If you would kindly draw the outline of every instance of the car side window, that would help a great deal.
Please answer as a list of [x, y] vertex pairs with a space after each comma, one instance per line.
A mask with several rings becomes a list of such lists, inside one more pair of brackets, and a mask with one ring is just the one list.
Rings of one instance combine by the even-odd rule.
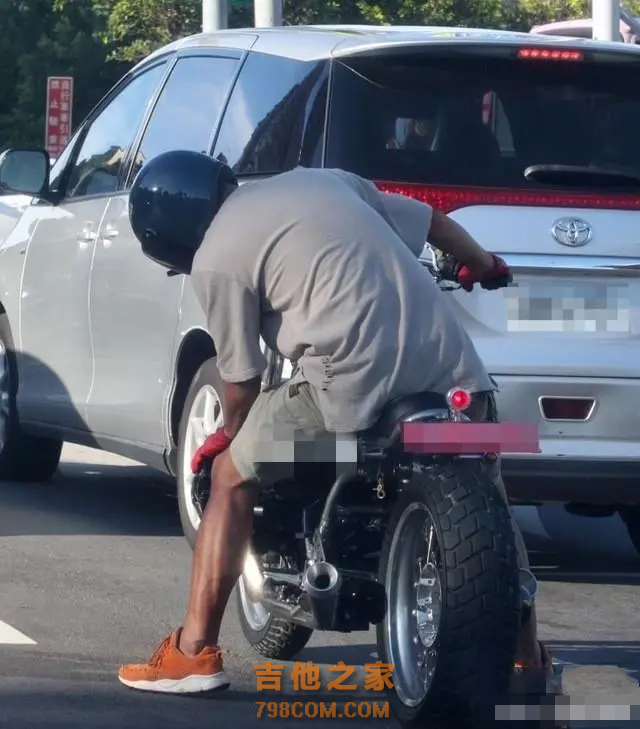
[[71, 160], [78, 138], [82, 132], [80, 127], [69, 141], [62, 152], [51, 166], [49, 186], [50, 191], [54, 193], [60, 193], [63, 188], [69, 161]]
[[133, 78], [102, 110], [92, 122], [84, 139], [69, 175], [65, 198], [75, 198], [83, 196], [114, 193], [117, 189], [120, 177], [121, 164], [134, 140], [149, 103], [165, 71], [165, 63], [153, 67]]
[[328, 81], [326, 78], [321, 84], [312, 100], [307, 118], [302, 144], [299, 164], [302, 166], [316, 168], [322, 166], [322, 159], [324, 148], [324, 131], [327, 107], [328, 89]]
[[133, 180], [136, 174], [146, 162], [165, 152], [177, 149], [209, 153], [211, 139], [236, 73], [239, 61], [233, 58], [206, 56], [191, 56], [179, 59], [162, 91], [143, 136], [129, 179]]
[[248, 56], [239, 77], [224, 115], [214, 151], [214, 156], [229, 165], [237, 175], [266, 174], [282, 172], [297, 167], [299, 163], [308, 104], [324, 68], [322, 63], [296, 61], [276, 56], [253, 53]]

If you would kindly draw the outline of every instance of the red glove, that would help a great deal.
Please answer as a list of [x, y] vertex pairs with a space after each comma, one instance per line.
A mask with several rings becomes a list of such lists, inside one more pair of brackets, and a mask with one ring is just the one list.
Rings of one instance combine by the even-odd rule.
[[214, 433], [208, 436], [202, 445], [197, 449], [192, 458], [191, 467], [193, 473], [198, 473], [206, 460], [213, 459], [218, 455], [228, 448], [231, 443], [231, 439], [226, 434], [222, 426]]
[[471, 292], [475, 284], [479, 283], [483, 289], [492, 290], [507, 286], [513, 279], [510, 268], [502, 258], [492, 254], [493, 262], [493, 267], [488, 273], [480, 274], [465, 265], [460, 265], [456, 272], [456, 279], [466, 291]]

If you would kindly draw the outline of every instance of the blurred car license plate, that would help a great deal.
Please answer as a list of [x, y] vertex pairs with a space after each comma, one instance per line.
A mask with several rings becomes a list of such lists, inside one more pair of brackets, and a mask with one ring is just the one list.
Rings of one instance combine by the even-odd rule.
[[516, 332], [600, 333], [615, 334], [630, 332], [631, 306], [629, 291], [626, 285], [597, 282], [565, 282], [521, 282], [517, 288], [505, 290], [507, 306], [508, 330]]

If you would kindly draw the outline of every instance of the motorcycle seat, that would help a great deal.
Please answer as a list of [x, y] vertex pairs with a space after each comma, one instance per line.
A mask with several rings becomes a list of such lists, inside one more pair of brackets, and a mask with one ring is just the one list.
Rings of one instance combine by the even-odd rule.
[[431, 392], [419, 392], [398, 398], [385, 405], [376, 423], [368, 429], [359, 433], [359, 437], [366, 440], [375, 439], [387, 439], [391, 437], [397, 425], [411, 416], [425, 410], [448, 410], [446, 399], [443, 395]]

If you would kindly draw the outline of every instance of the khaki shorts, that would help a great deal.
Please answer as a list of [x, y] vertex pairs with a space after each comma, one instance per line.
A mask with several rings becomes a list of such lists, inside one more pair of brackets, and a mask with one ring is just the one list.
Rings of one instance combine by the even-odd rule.
[[299, 480], [305, 469], [322, 464], [331, 469], [330, 477], [334, 480], [341, 473], [351, 470], [355, 474], [357, 467], [357, 445], [354, 435], [330, 433], [326, 430], [323, 417], [312, 386], [305, 382], [288, 382], [280, 387], [260, 393], [240, 430], [230, 446], [231, 457], [238, 472], [244, 479], [263, 485], [270, 485], [282, 481], [293, 479]]
[[[335, 477], [349, 470], [355, 471], [358, 463], [355, 436], [327, 432], [313, 388], [306, 382], [288, 383], [275, 389], [262, 392], [256, 400], [246, 420], [230, 447], [230, 455], [239, 474], [246, 480], [265, 485], [296, 478], [297, 471], [314, 464], [319, 467], [323, 464], [335, 472]], [[467, 414], [475, 423], [498, 420], [493, 392], [476, 393]], [[487, 476], [493, 481], [507, 503], [507, 496], [498, 459], [495, 463], [482, 464]], [[526, 548], [518, 526], [512, 516], [520, 567], [528, 568], [529, 562]]]

